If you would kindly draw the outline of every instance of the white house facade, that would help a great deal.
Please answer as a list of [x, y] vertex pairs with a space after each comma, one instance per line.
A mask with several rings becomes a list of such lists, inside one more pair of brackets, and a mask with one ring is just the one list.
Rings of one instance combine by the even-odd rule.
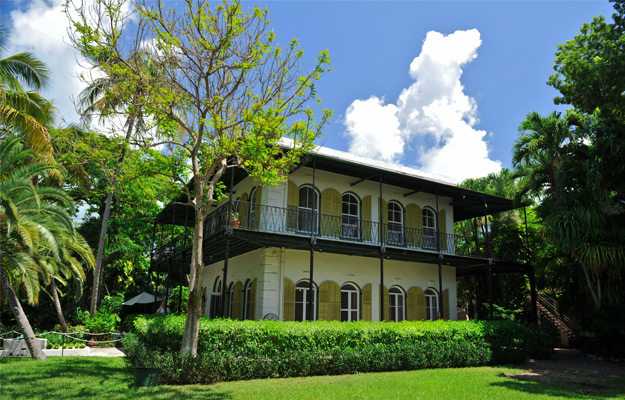
[[[527, 266], [495, 259], [489, 254], [488, 233], [481, 244], [478, 239], [454, 234], [454, 222], [515, 208], [510, 200], [459, 188], [439, 177], [425, 176], [418, 171], [374, 161], [332, 150], [320, 148], [301, 166], [288, 174], [283, 184], [275, 187], [259, 185], [241, 170], [235, 170], [223, 177], [231, 196], [218, 203], [205, 222], [204, 314], [208, 317], [229, 317], [235, 319], [277, 319], [289, 321], [320, 320], [356, 321], [457, 319], [456, 277], [460, 275], [509, 271], [527, 272]], [[153, 259], [154, 269], [163, 273], [169, 286], [176, 285], [175, 270], [181, 279], [190, 261], [188, 232], [159, 247]], [[193, 227], [188, 210], [172, 204], [163, 210], [156, 223]]]

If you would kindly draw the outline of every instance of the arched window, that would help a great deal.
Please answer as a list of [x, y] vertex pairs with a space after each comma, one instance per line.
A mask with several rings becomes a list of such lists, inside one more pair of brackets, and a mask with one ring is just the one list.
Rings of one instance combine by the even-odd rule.
[[431, 289], [427, 289], [424, 293], [425, 294], [426, 320], [433, 320], [437, 319], [438, 311], [438, 296], [435, 291]]
[[[319, 196], [316, 190], [313, 189], [312, 186], [305, 185], [299, 188], [299, 201], [298, 224], [298, 230], [304, 232], [310, 232], [314, 229], [315, 234], [318, 232], [319, 206]], [[313, 209], [314, 211], [314, 217], [313, 214]]]
[[430, 208], [424, 207], [422, 211], [423, 221], [424, 247], [428, 249], [436, 249], [436, 219], [435, 212]]
[[256, 227], [256, 207], [255, 203], [256, 191], [256, 187], [255, 187], [251, 190], [249, 199], [248, 222], [248, 227]]
[[342, 236], [346, 238], [357, 239], [360, 237], [359, 223], [360, 209], [360, 205], [358, 199], [354, 194], [347, 193], [342, 196]]
[[[296, 285], [295, 302], [295, 321], [316, 320], [317, 298], [317, 289], [313, 283], [313, 294], [310, 293], [310, 285], [309, 281], [301, 281]], [[312, 295], [313, 305], [312, 315], [310, 315], [309, 308], [309, 302]]]
[[213, 289], [211, 296], [210, 313], [209, 318], [215, 318], [220, 316], [219, 307], [221, 298], [222, 282], [220, 277], [217, 277], [214, 284]]
[[341, 321], [359, 321], [359, 290], [352, 284], [346, 284], [341, 287]]
[[405, 319], [404, 311], [405, 311], [404, 303], [405, 305], [405, 297], [403, 292], [400, 288], [396, 287], [391, 287], [389, 292], [390, 321], [400, 322]]
[[403, 244], [403, 209], [400, 204], [394, 201], [390, 201], [388, 204], [388, 242], [392, 244]]
[[244, 320], [246, 319], [250, 319], [251, 294], [252, 282], [251, 280], [248, 280], [245, 285], [244, 289], [243, 290], [243, 301], [242, 308], [243, 306], [242, 315]]

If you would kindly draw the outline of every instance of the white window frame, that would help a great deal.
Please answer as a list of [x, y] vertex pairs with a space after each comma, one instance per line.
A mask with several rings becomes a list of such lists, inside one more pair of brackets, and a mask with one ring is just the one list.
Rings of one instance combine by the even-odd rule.
[[[319, 230], [320, 202], [320, 196], [317, 190], [311, 185], [306, 184], [299, 187], [298, 194], [299, 201], [298, 202], [298, 232], [311, 233], [310, 221], [311, 213], [314, 212], [313, 225], [314, 233], [318, 234]], [[313, 212], [312, 204], [301, 205], [302, 197], [302, 190], [308, 189], [313, 191], [313, 203], [316, 197], [317, 203]], [[308, 197], [306, 194], [306, 203], [308, 203]]]
[[433, 209], [429, 207], [425, 207], [422, 209], [423, 235], [423, 247], [427, 249], [437, 249], [436, 238], [436, 214]]
[[[317, 289], [313, 282], [313, 318], [309, 320], [308, 309], [308, 303], [309, 299], [310, 285], [309, 281], [301, 281], [296, 284], [295, 304], [296, 316], [295, 320], [298, 321], [310, 321], [308, 320], [316, 321], [317, 309]], [[302, 302], [297, 301], [297, 291], [302, 289]], [[300, 320], [297, 319], [297, 310], [299, 306], [302, 311], [302, 319]]]
[[425, 310], [426, 320], [436, 320], [438, 317], [438, 294], [433, 288], [429, 288], [424, 291], [425, 299]]
[[[360, 239], [360, 201], [357, 196], [352, 193], [345, 193], [341, 196], [342, 226], [342, 237], [350, 239]], [[346, 203], [348, 210], [354, 205], [356, 206], [356, 214], [344, 213], [343, 208]]]
[[243, 291], [242, 314], [242, 319], [244, 320], [249, 319], [250, 314], [251, 298], [251, 292], [252, 280], [248, 279], [245, 284]]
[[212, 291], [211, 295], [210, 314], [210, 318], [216, 318], [219, 313], [219, 308], [218, 310], [219, 303], [221, 296], [222, 280], [219, 275], [215, 280]]
[[[396, 244], [400, 245], [404, 243], [404, 236], [403, 232], [404, 224], [404, 212], [403, 208], [399, 202], [395, 201], [389, 201], [387, 207], [388, 208], [387, 217], [388, 243], [391, 244]], [[395, 218], [391, 219], [391, 215], [400, 217], [398, 222]], [[390, 209], [393, 204], [393, 210]]]
[[[350, 321], [359, 321], [360, 317], [360, 291], [357, 286], [351, 283], [345, 283], [341, 288], [341, 322]], [[342, 300], [343, 298], [343, 293], [348, 293], [347, 304], [344, 305]], [[347, 312], [347, 320], [344, 320], [342, 316], [343, 312]], [[355, 311], [356, 315], [356, 319], [352, 319], [352, 315]], [[356, 294], [355, 305], [353, 299], [353, 294]]]
[[[390, 321], [400, 322], [405, 320], [406, 305], [405, 300], [405, 295], [403, 290], [400, 287], [394, 286], [389, 289], [389, 317]], [[391, 298], [394, 298], [395, 302], [395, 306], [391, 306]], [[397, 306], [401, 304], [401, 309]]]

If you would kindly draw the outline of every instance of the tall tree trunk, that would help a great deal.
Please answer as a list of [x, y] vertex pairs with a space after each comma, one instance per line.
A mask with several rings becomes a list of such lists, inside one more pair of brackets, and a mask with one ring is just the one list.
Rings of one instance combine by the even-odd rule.
[[37, 340], [30, 324], [12, 287], [11, 286], [3, 267], [0, 264], [0, 280], [11, 309], [20, 329], [23, 333], [24, 339], [30, 352], [32, 358], [39, 360], [47, 360], [47, 357], [42, 350], [38, 340]]
[[[90, 314], [93, 318], [97, 309], [99, 296], [100, 282], [102, 271], [102, 263], [108, 226], [111, 210], [111, 206], [113, 197], [113, 193], [116, 187], [118, 177], [120, 172], [116, 170], [111, 183], [111, 190], [107, 194], [104, 212], [102, 218], [102, 222], [96, 258], [96, 265], [94, 273], [91, 302], [90, 307]], [[129, 118], [128, 127], [123, 149], [117, 164], [123, 163], [126, 153], [127, 142], [130, 140], [134, 126], [135, 116], [131, 115]]]
[[189, 285], [188, 304], [187, 316], [181, 345], [180, 354], [195, 357], [197, 354], [197, 349], [199, 330], [199, 325], [201, 314], [202, 291], [203, 273], [204, 269], [203, 260], [203, 249], [204, 223], [201, 212], [196, 209], [195, 218], [190, 277]]
[[62, 310], [55, 281], [54, 278], [51, 278], [51, 288], [53, 299], [54, 304], [58, 319], [59, 319], [59, 323], [63, 332], [66, 333], [67, 331], [67, 326]]

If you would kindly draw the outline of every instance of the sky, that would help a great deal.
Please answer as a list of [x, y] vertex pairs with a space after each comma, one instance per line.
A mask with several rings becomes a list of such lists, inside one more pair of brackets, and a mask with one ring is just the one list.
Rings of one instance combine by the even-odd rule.
[[[335, 115], [325, 128], [320, 145], [449, 177], [456, 182], [479, 177], [511, 167], [511, 155], [519, 124], [530, 111], [546, 114], [566, 108], [552, 104], [557, 92], [546, 84], [553, 67], [557, 45], [574, 38], [582, 24], [601, 14], [611, 21], [612, 7], [608, 0], [577, 1], [289, 1], [243, 1], [244, 7], [260, 6], [268, 8], [271, 25], [280, 43], [287, 43], [296, 37], [306, 54], [307, 66], [311, 67], [318, 52], [326, 48], [332, 58], [332, 70], [316, 85], [324, 107], [334, 110]], [[85, 85], [77, 78], [85, 70], [76, 51], [68, 45], [66, 19], [61, 10], [62, 0], [0, 0], [0, 15], [2, 22], [12, 35], [12, 52], [30, 51], [49, 65], [53, 73], [51, 86], [43, 95], [54, 100], [58, 110], [59, 124], [78, 121], [72, 100]]]

